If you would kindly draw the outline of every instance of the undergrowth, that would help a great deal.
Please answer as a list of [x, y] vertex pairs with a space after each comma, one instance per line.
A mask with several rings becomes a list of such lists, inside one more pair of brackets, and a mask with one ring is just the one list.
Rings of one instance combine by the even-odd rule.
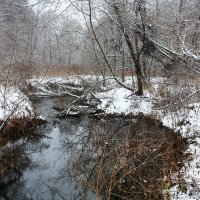
[[[169, 199], [170, 197], [169, 189], [173, 186], [174, 182], [179, 182], [180, 189], [185, 187], [180, 170], [184, 166], [184, 161], [188, 159], [190, 155], [185, 153], [188, 146], [188, 141], [179, 134], [174, 132], [168, 128], [163, 126], [161, 122], [150, 117], [139, 116], [136, 122], [129, 121], [125, 124], [120, 125], [120, 121], [116, 122], [120, 127], [113, 127], [112, 122], [109, 127], [105, 128], [106, 124], [103, 122], [98, 121], [98, 124], [93, 121], [90, 127], [90, 133], [87, 139], [88, 143], [82, 150], [81, 155], [78, 155], [74, 163], [73, 170], [81, 171], [83, 179], [83, 185], [92, 189], [96, 195], [95, 199], [119, 200], [123, 199], [140, 200], [154, 200]], [[84, 148], [88, 145], [88, 149]], [[177, 176], [173, 176], [176, 172]], [[92, 159], [88, 158], [91, 155]]]

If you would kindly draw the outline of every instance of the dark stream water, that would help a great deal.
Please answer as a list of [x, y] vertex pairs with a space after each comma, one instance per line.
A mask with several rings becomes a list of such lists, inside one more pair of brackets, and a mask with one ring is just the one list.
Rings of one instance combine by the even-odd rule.
[[[166, 137], [166, 146], [168, 146], [167, 141], [171, 136], [171, 131], [164, 129], [157, 121], [153, 122], [148, 120], [140, 123], [141, 119], [124, 119], [96, 120], [85, 116], [78, 118], [70, 118], [59, 120], [56, 116], [58, 112], [53, 107], [61, 108], [65, 106], [65, 101], [61, 98], [55, 98], [53, 99], [42, 99], [34, 102], [37, 112], [47, 120], [48, 124], [39, 128], [38, 131], [45, 133], [46, 137], [42, 139], [38, 142], [26, 144], [25, 153], [29, 156], [31, 161], [24, 171], [22, 176], [15, 183], [0, 191], [0, 200], [12, 199], [15, 200], [49, 200], [53, 199], [58, 200], [67, 199], [65, 200], [82, 199], [90, 200], [95, 199], [95, 182], [98, 178], [91, 173], [99, 170], [95, 170], [98, 162], [103, 164], [102, 158], [107, 151], [111, 152], [113, 157], [118, 152], [121, 156], [120, 151], [126, 147], [133, 145], [139, 148], [141, 144], [145, 144], [149, 152], [148, 156], [144, 157], [146, 149], [142, 154], [140, 161], [135, 162], [134, 166], [139, 167], [141, 163], [150, 162], [160, 140]], [[129, 138], [134, 138], [136, 134], [140, 135], [136, 142], [128, 143], [122, 143], [122, 141], [128, 141]], [[156, 173], [157, 178], [162, 175], [158, 172], [154, 172], [154, 168], [146, 167], [151, 171], [145, 170], [146, 173]], [[92, 181], [86, 184], [83, 184], [84, 177], [89, 177]], [[131, 151], [127, 157], [134, 153], [135, 149]], [[114, 165], [110, 156], [110, 165]], [[161, 161], [157, 158], [156, 161], [159, 165]], [[102, 189], [102, 195], [104, 195], [104, 189]], [[108, 167], [106, 163], [104, 170]]]

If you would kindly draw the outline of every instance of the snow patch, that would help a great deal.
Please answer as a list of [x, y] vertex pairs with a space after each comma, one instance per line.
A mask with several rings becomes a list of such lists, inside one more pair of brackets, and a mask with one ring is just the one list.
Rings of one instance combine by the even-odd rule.
[[31, 102], [28, 99], [19, 89], [14, 87], [10, 87], [10, 88], [5, 90], [3, 87], [0, 87], [0, 93], [1, 91], [0, 100], [0, 118], [1, 120], [5, 120], [6, 118], [12, 114], [12, 115], [21, 117], [22, 116], [27, 116], [31, 114], [32, 110]]

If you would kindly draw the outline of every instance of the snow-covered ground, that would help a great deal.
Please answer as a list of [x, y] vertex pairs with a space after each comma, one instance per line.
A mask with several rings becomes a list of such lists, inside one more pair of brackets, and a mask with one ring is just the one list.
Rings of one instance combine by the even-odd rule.
[[6, 120], [7, 117], [14, 116], [27, 116], [31, 114], [32, 110], [31, 102], [29, 100], [18, 88], [14, 87], [10, 87], [5, 89], [5, 87], [0, 87], [0, 120]]
[[[60, 83], [58, 84], [68, 83], [80, 85], [84, 84], [88, 84], [92, 86], [94, 81], [100, 85], [101, 92], [92, 92], [101, 100], [101, 104], [98, 107], [104, 110], [108, 113], [122, 113], [127, 114], [131, 113], [135, 114], [142, 113], [146, 115], [150, 115], [161, 120], [163, 124], [181, 133], [185, 137], [194, 137], [194, 141], [189, 147], [187, 151], [193, 154], [193, 160], [185, 162], [185, 166], [182, 170], [184, 174], [184, 178], [188, 186], [187, 194], [181, 192], [175, 185], [171, 190], [172, 199], [181, 200], [200, 199], [200, 137], [199, 139], [200, 131], [200, 103], [196, 102], [190, 104], [185, 107], [180, 107], [177, 111], [172, 111], [169, 109], [164, 110], [155, 108], [155, 99], [161, 99], [158, 92], [160, 83], [166, 82], [163, 78], [155, 78], [151, 80], [152, 84], [151, 89], [145, 90], [144, 96], [140, 97], [134, 95], [128, 90], [117, 85], [115, 81], [111, 78], [107, 80], [107, 86], [103, 88], [99, 83], [101, 83], [101, 77], [89, 76], [78, 76], [76, 77], [69, 77], [65, 79], [59, 77], [45, 78], [35, 78], [30, 81], [31, 84], [41, 89], [39, 94], [46, 93], [43, 86], [49, 83]], [[16, 115], [27, 115], [29, 110], [31, 109], [31, 105], [28, 99], [17, 89], [12, 88], [6, 92], [5, 98], [3, 98], [5, 92], [2, 87], [0, 99], [1, 104], [0, 111], [0, 118], [5, 119], [19, 103], [20, 103], [16, 110]], [[130, 86], [136, 81], [130, 77], [126, 77], [126, 84]], [[3, 107], [6, 102], [6, 108]]]

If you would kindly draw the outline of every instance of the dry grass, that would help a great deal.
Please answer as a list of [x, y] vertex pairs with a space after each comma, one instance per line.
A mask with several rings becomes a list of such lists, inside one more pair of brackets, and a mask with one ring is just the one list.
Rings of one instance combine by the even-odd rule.
[[36, 130], [37, 126], [44, 124], [45, 122], [44, 120], [35, 118], [27, 117], [22, 117], [20, 118], [13, 118], [11, 119], [7, 122], [6, 123], [1, 131], [0, 136], [0, 141], [4, 141], [2, 142], [3, 144], [5, 140], [6, 142], [11, 141], [13, 142], [19, 139], [27, 139], [36, 138], [41, 135], [37, 133], [36, 134]]
[[[102, 68], [91, 66], [73, 65], [70, 66], [62, 64], [45, 64], [43, 65], [39, 64], [41, 65], [37, 65], [37, 75], [40, 76], [44, 76], [57, 77], [55, 76], [63, 77], [77, 75], [102, 75]], [[136, 75], [135, 72], [135, 70], [130, 67], [131, 68], [126, 68], [124, 71], [124, 75], [127, 76]], [[107, 75], [111, 75], [111, 74], [107, 67], [104, 67], [104, 73]], [[115, 74], [119, 76], [120, 77], [122, 73], [121, 68], [120, 70], [116, 70]]]
[[24, 87], [22, 86], [26, 85], [26, 81], [29, 79], [36, 73], [35, 68], [35, 64], [30, 62], [25, 63], [23, 62], [15, 62], [9, 65], [1, 66], [0, 69], [1, 69], [3, 73], [1, 75], [0, 80], [0, 84], [6, 88], [6, 90], [9, 86], [13, 86]]
[[[151, 200], [149, 199], [158, 200], [163, 199], [169, 195], [167, 191], [173, 186], [172, 174], [177, 173], [180, 177], [176, 177], [182, 188], [184, 188], [184, 182], [181, 177], [180, 169], [182, 168], [184, 162], [188, 157], [188, 155], [184, 154], [188, 144], [187, 140], [182, 138], [179, 134], [174, 132], [168, 128], [163, 126], [162, 123], [157, 120], [151, 118], [151, 116], [146, 117], [142, 116], [139, 116], [137, 123], [129, 122], [124, 126], [113, 129], [112, 124], [110, 128], [108, 127], [100, 128], [101, 121], [99, 124], [91, 124], [91, 132], [87, 141], [89, 141], [94, 145], [88, 144], [89, 149], [84, 149], [82, 153], [74, 164], [74, 169], [82, 167], [84, 185], [91, 188], [96, 195], [96, 200], [97, 200], [102, 196], [109, 200], [113, 199], [116, 200]], [[88, 162], [88, 153], [94, 158]], [[84, 156], [84, 152], [87, 152], [87, 160]], [[127, 136], [127, 130], [129, 133]]]
[[41, 65], [41, 64], [37, 66], [37, 75], [40, 76], [44, 76], [57, 77], [55, 76], [64, 77], [74, 75], [84, 75], [93, 74], [98, 70], [94, 70], [94, 68], [86, 66], [77, 65], [73, 65], [69, 66], [62, 64], [47, 64]]
[[[157, 108], [168, 108], [172, 111], [178, 110], [179, 109], [184, 105], [185, 105], [197, 102], [200, 100], [200, 94], [198, 91], [198, 86], [200, 83], [200, 78], [193, 73], [187, 73], [189, 74], [185, 73], [179, 74], [175, 76], [169, 77], [171, 78], [166, 79], [165, 83], [160, 83], [155, 91], [152, 90], [152, 92], [158, 99], [155, 104], [156, 109]], [[196, 91], [198, 92], [195, 93], [193, 92]], [[193, 95], [190, 94], [194, 93]]]
[[199, 85], [200, 83], [200, 77], [193, 73], [187, 72], [189, 73], [182, 73], [181, 75], [181, 73], [176, 76], [172, 76], [170, 79], [170, 80], [175, 86], [182, 85]]

